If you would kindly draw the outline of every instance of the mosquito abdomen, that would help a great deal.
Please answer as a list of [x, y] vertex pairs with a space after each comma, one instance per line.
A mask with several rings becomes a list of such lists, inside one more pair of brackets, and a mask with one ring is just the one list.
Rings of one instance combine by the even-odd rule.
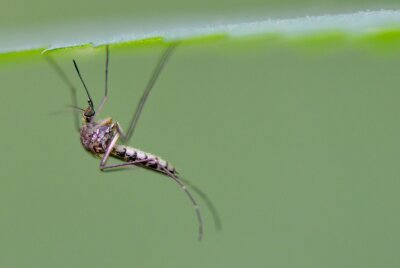
[[143, 163], [139, 163], [136, 165], [150, 169], [154, 171], [160, 172], [165, 174], [165, 169], [166, 169], [173, 174], [177, 175], [178, 173], [175, 168], [166, 161], [157, 156], [145, 152], [135, 148], [123, 145], [116, 145], [111, 153], [112, 156], [121, 160], [128, 162], [134, 161], [143, 160]]

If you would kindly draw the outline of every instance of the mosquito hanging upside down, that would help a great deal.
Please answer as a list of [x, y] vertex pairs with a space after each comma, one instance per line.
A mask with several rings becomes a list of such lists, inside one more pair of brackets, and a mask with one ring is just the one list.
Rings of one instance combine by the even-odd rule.
[[[203, 234], [203, 221], [198, 204], [186, 186], [186, 184], [199, 194], [205, 201], [210, 210], [213, 215], [217, 230], [221, 226], [218, 215], [214, 207], [208, 198], [201, 190], [179, 177], [176, 169], [166, 161], [159, 157], [132, 147], [124, 145], [131, 138], [147, 98], [164, 65], [175, 48], [177, 44], [172, 44], [166, 49], [158, 63], [146, 87], [134, 114], [127, 132], [123, 133], [119, 123], [114, 121], [110, 118], [96, 121], [96, 117], [101, 111], [108, 98], [108, 81], [109, 49], [106, 45], [105, 80], [105, 91], [104, 96], [96, 111], [91, 96], [79, 70], [77, 63], [73, 59], [73, 64], [85, 90], [88, 98], [88, 108], [82, 109], [77, 106], [77, 100], [75, 88], [62, 70], [54, 60], [50, 56], [45, 57], [70, 88], [73, 105], [73, 108], [83, 112], [82, 118], [84, 122], [79, 127], [79, 119], [75, 115], [75, 124], [80, 133], [80, 139], [83, 146], [87, 151], [102, 158], [99, 167], [101, 171], [130, 166], [142, 167], [157, 172], [170, 178], [176, 182], [186, 194], [195, 209], [198, 223], [198, 237], [201, 241]], [[107, 160], [111, 157], [116, 158], [125, 162], [120, 164], [107, 165]]]

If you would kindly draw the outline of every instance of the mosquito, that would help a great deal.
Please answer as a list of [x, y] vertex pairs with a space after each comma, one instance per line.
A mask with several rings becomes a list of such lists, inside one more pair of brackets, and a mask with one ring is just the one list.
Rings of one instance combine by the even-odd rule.
[[[86, 109], [78, 108], [77, 101], [76, 89], [57, 63], [49, 56], [45, 57], [58, 74], [71, 90], [72, 109], [82, 112], [82, 125], [79, 124], [79, 115], [75, 113], [74, 120], [75, 126], [80, 133], [80, 137], [81, 143], [85, 150], [92, 154], [101, 158], [99, 167], [101, 171], [113, 170], [129, 166], [141, 167], [161, 174], [175, 181], [186, 194], [194, 209], [196, 214], [198, 225], [198, 239], [202, 241], [203, 233], [203, 220], [199, 205], [189, 190], [187, 186], [191, 187], [205, 202], [212, 214], [217, 231], [221, 226], [217, 211], [205, 193], [181, 177], [175, 168], [168, 162], [155, 155], [143, 151], [136, 148], [125, 145], [131, 138], [150, 92], [170, 56], [175, 49], [177, 45], [176, 43], [168, 46], [162, 55], [157, 64], [138, 104], [135, 112], [129, 126], [128, 131], [124, 133], [119, 123], [114, 121], [110, 117], [96, 121], [96, 116], [101, 112], [108, 99], [108, 81], [109, 59], [109, 48], [107, 44], [106, 49], [105, 72], [105, 88], [104, 95], [96, 110], [88, 89], [75, 60], [73, 60], [73, 64], [84, 88], [88, 99], [87, 101], [88, 105]], [[111, 156], [125, 163], [117, 164], [107, 165], [107, 161]]]

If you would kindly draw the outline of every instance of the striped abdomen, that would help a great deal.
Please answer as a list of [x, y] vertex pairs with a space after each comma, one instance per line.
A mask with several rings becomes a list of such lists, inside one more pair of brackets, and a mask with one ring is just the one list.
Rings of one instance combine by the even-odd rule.
[[168, 172], [172, 173], [173, 175], [177, 175], [178, 173], [175, 168], [166, 161], [162, 159], [157, 156], [147, 153], [135, 148], [122, 145], [116, 145], [113, 149], [111, 153], [112, 156], [126, 162], [130, 162], [144, 160], [136, 164], [135, 165], [149, 169], [158, 172], [165, 174]]

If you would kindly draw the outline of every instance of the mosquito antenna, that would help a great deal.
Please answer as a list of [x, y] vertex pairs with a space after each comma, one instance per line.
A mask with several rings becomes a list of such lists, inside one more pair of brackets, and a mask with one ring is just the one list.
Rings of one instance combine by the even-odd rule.
[[83, 85], [86, 91], [88, 98], [88, 102], [90, 107], [94, 110], [94, 107], [93, 102], [88, 90], [84, 81], [80, 73], [79, 69], [75, 60], [73, 60], [74, 65], [76, 70]]
[[80, 111], [84, 112], [86, 110], [77, 106], [72, 105], [68, 105], [67, 107], [75, 111]]
[[56, 115], [64, 113], [68, 113], [70, 112], [77, 113], [84, 112], [85, 110], [79, 107], [74, 106], [70, 105], [68, 105], [66, 110], [50, 112], [49, 115]]
[[[76, 93], [76, 89], [75, 87], [65, 73], [53, 58], [48, 55], [45, 55], [45, 58], [50, 65], [56, 72], [64, 82], [70, 89], [71, 95], [72, 106], [77, 107], [77, 102], [78, 102]], [[80, 127], [78, 114], [75, 113], [73, 117], [74, 117], [74, 121], [75, 127], [79, 132]]]
[[178, 44], [174, 43], [167, 48], [161, 57], [156, 67], [153, 72], [151, 77], [145, 89], [137, 107], [134, 116], [130, 122], [130, 126], [124, 139], [125, 142], [129, 141], [132, 135], [137, 123], [143, 109], [145, 103], [149, 94], [161, 72], [166, 62], [168, 61], [169, 57]]

